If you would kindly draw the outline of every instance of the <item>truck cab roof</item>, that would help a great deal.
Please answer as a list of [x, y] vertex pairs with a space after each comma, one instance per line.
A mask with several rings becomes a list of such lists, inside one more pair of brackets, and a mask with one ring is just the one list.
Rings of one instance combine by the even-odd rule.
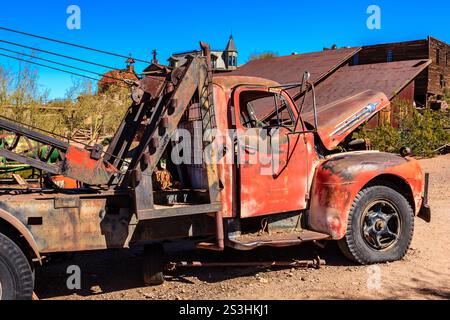
[[213, 83], [221, 87], [225, 91], [229, 91], [239, 86], [244, 85], [249, 85], [266, 87], [270, 87], [281, 86], [278, 82], [262, 78], [257, 77], [239, 76], [227, 76], [221, 75], [219, 76], [214, 76]]

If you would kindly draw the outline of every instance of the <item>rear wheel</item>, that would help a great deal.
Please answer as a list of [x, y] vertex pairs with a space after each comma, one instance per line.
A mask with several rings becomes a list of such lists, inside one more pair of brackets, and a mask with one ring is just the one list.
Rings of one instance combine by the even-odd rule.
[[34, 287], [34, 281], [33, 272], [28, 260], [22, 251], [14, 242], [4, 235], [0, 233], [0, 300], [31, 300]]
[[385, 186], [373, 186], [362, 190], [357, 196], [353, 204], [350, 212], [346, 235], [343, 239], [338, 242], [340, 248], [346, 257], [356, 262], [363, 264], [369, 264], [396, 261], [402, 259], [405, 255], [410, 245], [412, 239], [414, 226], [413, 211], [410, 204], [404, 196], [396, 191], [392, 188]]
[[152, 244], [144, 246], [143, 269], [143, 273], [144, 281], [145, 285], [150, 286], [160, 285], [164, 283], [164, 276], [163, 272], [164, 268], [164, 248], [162, 244]]

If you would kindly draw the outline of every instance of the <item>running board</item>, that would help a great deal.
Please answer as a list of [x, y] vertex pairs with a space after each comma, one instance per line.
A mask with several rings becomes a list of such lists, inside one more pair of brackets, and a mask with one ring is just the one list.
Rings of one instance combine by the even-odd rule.
[[329, 235], [307, 230], [300, 230], [302, 231], [284, 232], [275, 234], [253, 235], [255, 234], [247, 235], [242, 235], [233, 237], [229, 236], [227, 242], [227, 246], [231, 247], [238, 250], [251, 250], [262, 246], [283, 247], [298, 245], [302, 243], [314, 241], [326, 240], [331, 238]]

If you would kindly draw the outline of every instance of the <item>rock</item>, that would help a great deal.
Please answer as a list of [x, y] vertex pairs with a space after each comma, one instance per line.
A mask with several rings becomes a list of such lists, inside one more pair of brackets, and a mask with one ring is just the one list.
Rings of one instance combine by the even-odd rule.
[[261, 283], [267, 284], [268, 282], [268, 280], [263, 278], [260, 278], [259, 281]]
[[90, 289], [92, 293], [97, 294], [102, 293], [102, 288], [101, 290], [100, 286], [96, 285], [97, 286], [92, 286]]

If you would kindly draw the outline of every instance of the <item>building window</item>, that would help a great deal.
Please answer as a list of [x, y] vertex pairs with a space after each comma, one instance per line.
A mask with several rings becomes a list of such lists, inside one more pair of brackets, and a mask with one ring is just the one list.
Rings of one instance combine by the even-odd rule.
[[232, 56], [229, 56], [228, 59], [228, 66], [233, 67], [235, 67], [237, 64], [236, 57]]
[[177, 67], [177, 63], [175, 59], [169, 59], [169, 65], [171, 68], [175, 68]]
[[353, 58], [352, 64], [355, 65], [353, 66], [359, 65], [359, 53], [358, 53], [354, 55]]
[[440, 49], [437, 49], [436, 52], [436, 62], [439, 66], [440, 64]]
[[215, 69], [217, 68], [217, 57], [213, 55], [211, 57], [212, 68]]
[[445, 80], [444, 75], [441, 74], [440, 77], [440, 84], [442, 90], [445, 86]]
[[387, 52], [387, 62], [393, 62], [394, 58], [393, 50], [389, 49]]

